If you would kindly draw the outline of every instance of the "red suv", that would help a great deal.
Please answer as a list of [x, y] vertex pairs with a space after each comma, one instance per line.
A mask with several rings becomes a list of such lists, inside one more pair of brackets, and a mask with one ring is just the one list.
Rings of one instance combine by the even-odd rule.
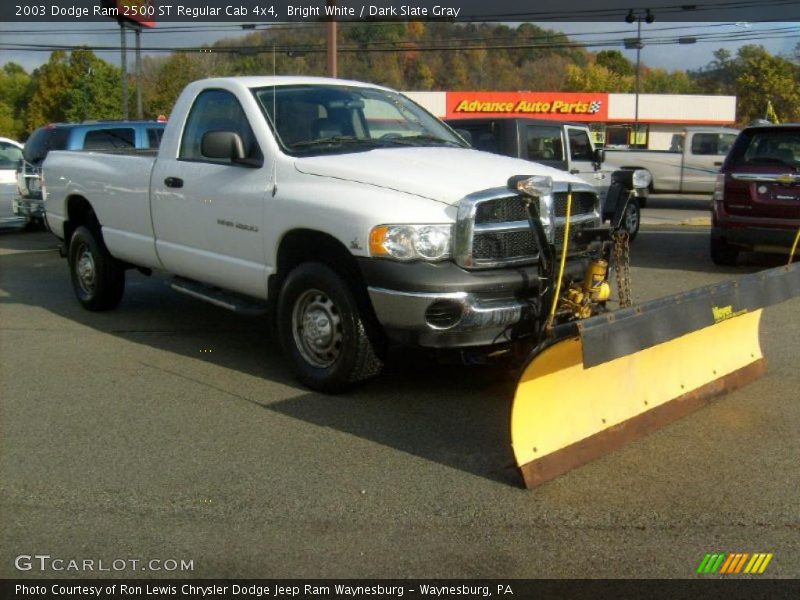
[[718, 175], [713, 197], [711, 243], [711, 258], [717, 265], [734, 265], [740, 251], [747, 250], [788, 254], [800, 225], [800, 124], [750, 126], [739, 133]]

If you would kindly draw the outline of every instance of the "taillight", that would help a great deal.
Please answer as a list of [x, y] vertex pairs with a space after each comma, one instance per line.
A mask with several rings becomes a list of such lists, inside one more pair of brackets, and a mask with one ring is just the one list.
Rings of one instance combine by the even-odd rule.
[[713, 195], [713, 201], [718, 202], [722, 202], [724, 198], [725, 178], [725, 173], [718, 173], [716, 178], [714, 190]]

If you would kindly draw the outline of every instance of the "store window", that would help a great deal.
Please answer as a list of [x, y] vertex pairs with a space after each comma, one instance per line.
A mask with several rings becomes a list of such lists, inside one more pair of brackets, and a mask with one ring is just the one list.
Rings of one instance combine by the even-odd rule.
[[638, 135], [636, 133], [634, 124], [621, 124], [607, 125], [605, 133], [605, 146], [609, 148], [640, 148], [644, 149], [648, 147], [649, 131], [649, 126], [643, 123], [639, 123]]

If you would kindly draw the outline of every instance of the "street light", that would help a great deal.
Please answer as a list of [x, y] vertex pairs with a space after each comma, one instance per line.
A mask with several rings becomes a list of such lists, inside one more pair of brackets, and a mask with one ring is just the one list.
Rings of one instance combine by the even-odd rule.
[[625, 49], [636, 49], [635, 93], [635, 114], [634, 137], [634, 145], [638, 144], [639, 136], [639, 104], [640, 82], [640, 56], [641, 50], [644, 46], [641, 37], [641, 25], [643, 20], [648, 24], [655, 22], [655, 17], [650, 9], [646, 9], [644, 16], [630, 8], [624, 20], [630, 24], [637, 23], [637, 38], [625, 40]]

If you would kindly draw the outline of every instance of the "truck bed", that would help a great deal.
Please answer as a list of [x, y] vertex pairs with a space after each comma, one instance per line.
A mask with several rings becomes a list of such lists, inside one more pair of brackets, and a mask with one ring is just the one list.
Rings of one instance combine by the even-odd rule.
[[103, 202], [95, 202], [93, 206], [99, 220], [103, 225], [103, 235], [110, 252], [118, 259], [130, 261], [141, 266], [159, 266], [156, 256], [149, 195], [152, 169], [155, 163], [157, 150], [125, 149], [118, 151], [52, 151], [45, 160], [44, 167], [47, 193], [46, 208], [49, 224], [57, 236], [64, 237], [63, 224], [68, 217], [70, 199], [87, 198], [102, 198]]

